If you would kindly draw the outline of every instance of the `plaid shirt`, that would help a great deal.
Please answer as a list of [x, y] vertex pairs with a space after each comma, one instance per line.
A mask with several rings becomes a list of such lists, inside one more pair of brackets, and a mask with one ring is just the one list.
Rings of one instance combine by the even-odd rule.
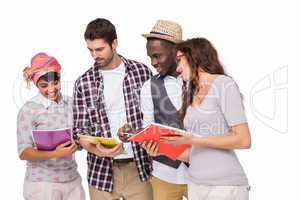
[[[73, 115], [74, 115], [74, 125], [73, 129], [74, 139], [78, 139], [77, 133], [86, 133], [95, 136], [111, 137], [110, 126], [105, 108], [104, 93], [103, 94], [104, 86], [102, 72], [96, 64], [76, 80], [73, 97], [74, 101]], [[121, 56], [121, 58], [125, 66], [125, 77], [123, 83], [123, 89], [126, 111], [127, 121], [135, 130], [142, 128], [142, 113], [140, 107], [140, 90], [144, 82], [151, 78], [152, 74], [149, 68], [145, 65], [132, 60], [128, 60]], [[108, 157], [99, 157], [94, 154], [88, 152], [87, 158], [88, 168], [88, 172], [87, 176], [89, 185], [103, 191], [112, 192], [113, 188], [113, 159]], [[147, 181], [150, 177], [152, 169], [151, 161], [146, 152], [138, 143], [132, 143], [133, 152], [137, 168], [141, 181]]]

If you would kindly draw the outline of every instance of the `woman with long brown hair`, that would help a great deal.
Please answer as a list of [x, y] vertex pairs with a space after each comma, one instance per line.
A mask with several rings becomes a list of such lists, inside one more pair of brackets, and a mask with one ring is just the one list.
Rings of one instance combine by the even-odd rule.
[[177, 47], [177, 70], [181, 75], [186, 84], [186, 88], [183, 97], [183, 105], [179, 113], [181, 119], [188, 134], [179, 133], [181, 137], [164, 137], [162, 140], [175, 144], [192, 144], [188, 154], [182, 155], [182, 159], [189, 160], [190, 164], [188, 171], [188, 192], [189, 200], [224, 200], [231, 199], [247, 200], [249, 187], [246, 175], [233, 149], [243, 149], [250, 148], [251, 144], [250, 132], [248, 126], [239, 89], [237, 85], [233, 79], [225, 74], [224, 69], [220, 63], [217, 52], [211, 43], [206, 38], [195, 38], [180, 43]]

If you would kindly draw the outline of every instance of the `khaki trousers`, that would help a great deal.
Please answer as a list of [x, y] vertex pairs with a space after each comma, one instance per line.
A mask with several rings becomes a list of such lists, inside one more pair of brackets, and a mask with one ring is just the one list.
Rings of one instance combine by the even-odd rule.
[[153, 191], [153, 199], [156, 200], [181, 200], [184, 198], [182, 197], [187, 197], [187, 185], [185, 184], [177, 184], [169, 183], [159, 179], [158, 178], [153, 176], [151, 180], [151, 183]]
[[116, 200], [121, 198], [127, 200], [152, 200], [152, 189], [149, 181], [142, 182], [139, 177], [135, 162], [131, 162], [127, 163], [114, 163], [113, 170], [113, 181], [114, 187], [112, 193], [97, 190], [97, 189], [89, 185], [89, 191], [91, 200]]

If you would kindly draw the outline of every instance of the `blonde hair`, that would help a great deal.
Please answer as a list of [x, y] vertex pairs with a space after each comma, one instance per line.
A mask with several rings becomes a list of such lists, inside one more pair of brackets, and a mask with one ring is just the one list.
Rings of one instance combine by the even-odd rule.
[[29, 90], [31, 88], [31, 84], [30, 84], [32, 80], [31, 79], [28, 74], [28, 72], [30, 69], [30, 67], [28, 66], [24, 68], [23, 71], [23, 77], [26, 83], [26, 86]]

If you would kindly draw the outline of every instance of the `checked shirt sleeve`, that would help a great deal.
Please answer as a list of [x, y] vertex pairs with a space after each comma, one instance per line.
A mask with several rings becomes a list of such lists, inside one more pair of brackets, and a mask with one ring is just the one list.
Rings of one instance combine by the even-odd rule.
[[79, 138], [78, 136], [79, 132], [81, 134], [85, 134], [90, 132], [90, 124], [89, 117], [88, 113], [83, 94], [81, 83], [78, 80], [75, 84], [74, 90], [73, 93], [73, 136], [74, 140], [78, 143]]

